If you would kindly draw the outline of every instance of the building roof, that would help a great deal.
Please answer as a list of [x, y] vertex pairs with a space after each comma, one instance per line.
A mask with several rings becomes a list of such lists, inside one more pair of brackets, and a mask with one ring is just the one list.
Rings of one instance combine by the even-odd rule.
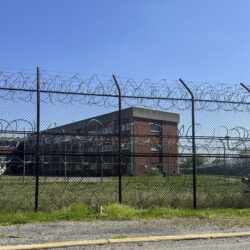
[[[175, 123], [178, 123], [180, 115], [176, 113], [173, 113], [161, 111], [142, 108], [135, 107], [131, 107], [129, 108], [123, 109], [121, 114], [122, 118], [134, 117], [159, 121], [163, 121]], [[118, 119], [118, 111], [114, 111], [116, 112], [113, 112], [94, 117], [93, 117], [83, 120], [71, 123], [60, 126], [46, 130], [46, 132], [55, 132], [59, 130], [62, 131], [62, 130], [66, 132], [69, 131], [77, 131], [75, 130], [81, 129], [88, 123], [92, 121], [92, 120], [98, 122], [104, 123], [112, 121], [117, 121]]]
[[132, 109], [133, 115], [133, 117], [144, 118], [156, 120], [163, 121], [178, 123], [179, 123], [179, 119], [180, 115], [176, 113], [173, 113], [162, 111], [148, 109], [135, 107], [130, 108], [128, 109]]

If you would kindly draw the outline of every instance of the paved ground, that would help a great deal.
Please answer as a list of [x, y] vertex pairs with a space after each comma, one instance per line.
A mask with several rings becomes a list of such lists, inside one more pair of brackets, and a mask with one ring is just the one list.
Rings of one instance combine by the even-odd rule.
[[[66, 250], [79, 250], [83, 249], [90, 250], [98, 249], [100, 250], [104, 249], [113, 250], [126, 250], [124, 249], [142, 250], [146, 249], [151, 250], [163, 250], [167, 249], [174, 250], [191, 250], [195, 249], [200, 250], [234, 250], [238, 249], [243, 250], [250, 250], [250, 237], [244, 237], [242, 238], [223, 239], [209, 240], [195, 240], [173, 241], [164, 241], [154, 242], [134, 243], [118, 244], [98, 246], [94, 246], [71, 248], [66, 248]], [[57, 248], [57, 250], [65, 250], [65, 248]]]
[[[141, 221], [105, 221], [83, 222], [66, 222], [42, 224], [35, 224], [8, 226], [0, 227], [0, 246], [9, 245], [40, 243], [67, 241], [114, 238], [119, 237], [129, 237], [171, 235], [177, 235], [197, 233], [233, 232], [244, 231], [250, 231], [250, 227], [242, 227], [226, 228], [220, 229], [217, 227], [210, 224], [207, 220], [191, 219], [181, 219], [175, 220], [163, 219], [159, 220]], [[244, 249], [250, 249], [250, 237], [243, 237], [243, 238], [212, 240], [206, 240], [178, 242], [165, 241], [163, 242], [119, 244], [114, 245], [96, 246], [69, 248], [67, 249], [144, 249], [164, 249], [168, 248], [179, 249], [215, 249], [214, 243], [223, 247], [217, 249], [235, 249], [239, 248]], [[198, 246], [198, 241], [201, 248], [194, 248]], [[230, 248], [230, 245], [235, 246], [236, 248]], [[229, 241], [229, 245], [225, 246]]]

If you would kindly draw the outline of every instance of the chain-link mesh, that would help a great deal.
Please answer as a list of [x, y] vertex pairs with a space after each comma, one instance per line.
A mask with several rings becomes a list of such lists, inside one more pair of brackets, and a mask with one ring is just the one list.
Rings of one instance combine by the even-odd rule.
[[86, 75], [45, 71], [17, 70], [4, 69], [0, 73], [0, 105], [2, 110], [0, 120], [0, 211], [32, 210], [36, 208], [43, 211], [60, 208], [75, 203], [84, 203], [94, 206], [116, 202], [120, 202], [138, 207], [165, 206], [180, 208], [192, 208], [194, 205], [199, 208], [226, 207], [250, 207], [250, 155], [249, 118], [250, 96], [247, 90], [238, 85], [198, 83], [186, 82], [194, 97], [194, 113], [195, 123], [192, 123], [192, 103], [190, 94], [179, 81], [168, 81], [164, 79], [156, 82], [149, 80], [139, 82], [130, 79], [116, 78], [121, 91], [121, 96], [113, 78], [100, 78], [96, 75], [88, 77]]

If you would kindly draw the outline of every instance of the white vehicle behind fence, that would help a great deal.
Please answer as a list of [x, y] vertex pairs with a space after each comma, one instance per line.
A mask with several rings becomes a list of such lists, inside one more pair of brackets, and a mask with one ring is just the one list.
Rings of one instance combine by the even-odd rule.
[[1, 156], [0, 159], [0, 175], [4, 174], [4, 173], [6, 170], [6, 157], [5, 156]]

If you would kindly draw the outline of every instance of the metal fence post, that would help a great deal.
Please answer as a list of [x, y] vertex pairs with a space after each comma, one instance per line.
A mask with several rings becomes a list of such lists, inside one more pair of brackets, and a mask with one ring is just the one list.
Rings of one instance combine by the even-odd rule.
[[[244, 88], [250, 93], [250, 90], [247, 86], [242, 83], [239, 84]], [[245, 146], [245, 150], [246, 158], [246, 167], [248, 163], [247, 151], [246, 148], [246, 144]], [[250, 174], [248, 174], [248, 181], [250, 178]], [[249, 183], [248, 189], [250, 189], [250, 185]]]
[[40, 154], [39, 156], [40, 150], [39, 146], [40, 134], [40, 69], [41, 68], [37, 67], [37, 92], [36, 90], [37, 96], [37, 122], [36, 141], [36, 169], [35, 173], [36, 175], [35, 192], [35, 212], [37, 212], [38, 208], [38, 204], [39, 186], [39, 164], [40, 164], [39, 160]]
[[250, 92], [250, 90], [247, 86], [242, 83], [239, 84], [244, 88], [249, 92]]
[[194, 96], [192, 92], [182, 79], [180, 78], [179, 80], [186, 89], [190, 94], [191, 95], [192, 109], [192, 155], [193, 173], [193, 205], [195, 210], [197, 207], [197, 200], [196, 189], [197, 181], [196, 174], [197, 176], [196, 165], [196, 152], [195, 135], [195, 118], [194, 105], [195, 99], [194, 101]]
[[122, 181], [121, 160], [121, 143], [122, 139], [121, 132], [121, 98], [122, 96], [120, 87], [118, 82], [114, 74], [113, 73], [113, 78], [115, 82], [117, 89], [119, 93], [119, 105], [118, 118], [119, 136], [119, 143], [118, 162], [118, 166], [119, 184], [119, 203], [122, 203]]

